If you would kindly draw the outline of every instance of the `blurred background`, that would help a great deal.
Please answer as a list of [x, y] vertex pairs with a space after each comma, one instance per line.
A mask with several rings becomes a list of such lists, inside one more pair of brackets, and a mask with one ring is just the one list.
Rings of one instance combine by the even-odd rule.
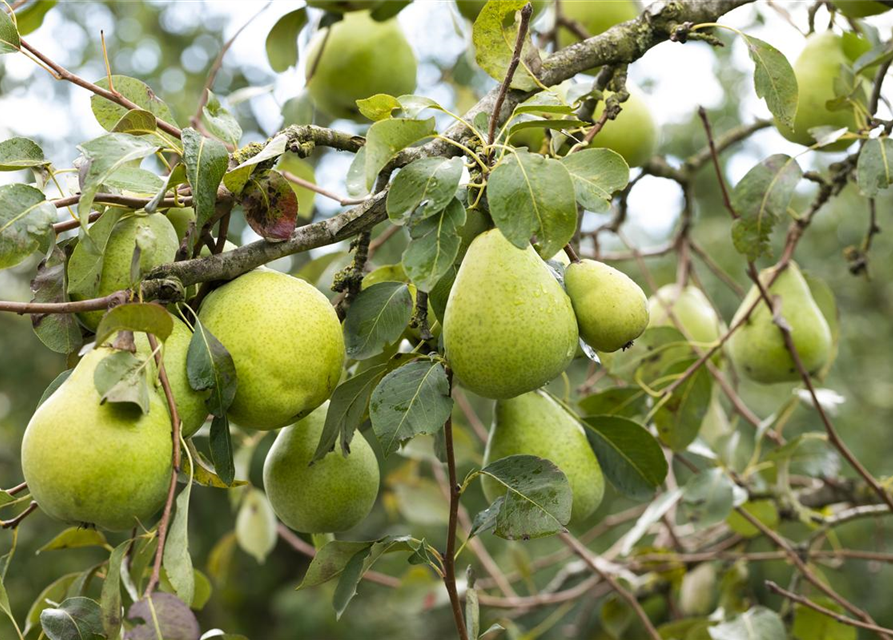
[[[233, 534], [238, 493], [197, 487], [193, 493], [190, 532], [195, 565], [209, 576], [215, 593], [199, 615], [203, 630], [217, 627], [258, 639], [449, 638], [454, 633], [441, 583], [428, 570], [407, 567], [404, 559], [384, 559], [376, 568], [405, 578], [399, 590], [366, 583], [338, 624], [330, 604], [334, 584], [294, 593], [308, 561], [282, 541], [262, 565], [240, 549]], [[821, 211], [796, 256], [802, 267], [825, 280], [835, 293], [841, 314], [840, 355], [825, 385], [843, 396], [835, 420], [848, 445], [877, 477], [893, 475], [893, 359], [889, 355], [893, 341], [893, 235], [887, 231], [891, 201], [887, 194], [878, 199], [879, 223], [884, 231], [872, 245], [868, 274], [850, 274], [844, 248], [860, 243], [868, 225], [868, 203], [850, 187]], [[92, 81], [105, 76], [100, 37], [104, 32], [113, 72], [141, 79], [169, 104], [182, 126], [194, 111], [209, 67], [224, 42], [263, 6], [260, 2], [60, 2], [27, 41], [62, 65]], [[723, 33], [724, 49], [700, 43], [662, 44], [630, 67], [630, 78], [643, 88], [661, 133], [660, 154], [675, 164], [705, 145], [705, 137], [697, 113], [698, 104], [706, 107], [717, 133], [770, 115], [752, 86], [752, 65], [741, 40]], [[88, 92], [53, 78], [22, 55], [0, 57], [0, 140], [19, 135], [35, 139], [56, 167], [70, 167], [78, 144], [104, 133], [91, 114]], [[264, 140], [285, 125], [300, 121], [303, 64], [277, 76], [269, 66], [264, 49], [265, 36], [278, 18], [303, 3], [279, 0], [263, 11], [239, 37], [226, 56], [213, 91], [227, 98], [244, 131], [243, 143]], [[398, 16], [420, 61], [417, 92], [461, 113], [496, 83], [476, 67], [469, 47], [471, 28], [448, 0], [416, 0]], [[0, 487], [21, 482], [18, 458], [21, 435], [45, 387], [67, 366], [64, 357], [47, 351], [32, 332], [28, 318], [0, 315]], [[432, 474], [431, 443], [419, 438], [406, 451], [382, 464], [384, 482], [379, 506], [363, 526], [344, 537], [363, 539], [410, 532], [442, 548], [447, 504]], [[63, 528], [37, 512], [19, 530], [18, 548], [6, 581], [13, 610], [20, 620], [42, 589], [60, 575], [84, 571], [107, 557], [103, 549], [34, 553]], [[625, 234], [641, 249], [661, 244], [671, 235], [681, 207], [681, 192], [672, 181], [647, 176], [633, 189]], [[803, 45], [809, 2], [759, 2], [728, 14], [722, 22], [772, 43], [794, 61]], [[728, 215], [723, 208], [712, 167], [706, 165], [696, 183], [694, 238], [744, 287], [743, 263], [731, 244]], [[605, 638], [600, 609], [587, 596], [577, 602], [501, 620], [530, 631], [524, 638]], [[830, 576], [839, 592], [872, 612], [880, 625], [893, 626], [888, 594], [893, 587], [893, 569], [849, 563]], [[511, 544], [488, 535], [483, 542], [505, 570], [529, 576], [518, 584], [519, 593], [533, 592], [555, 573], [530, 574], [530, 561], [561, 547], [554, 539]], [[733, 185], [756, 163], [772, 153], [802, 154], [803, 148], [786, 141], [770, 126], [722, 155], [727, 178]], [[274, 267], [310, 277], [326, 292], [333, 272], [347, 263], [347, 246], [334, 246], [279, 261]], [[350, 155], [324, 151], [313, 158], [317, 183], [342, 194]], [[460, 476], [482, 461], [483, 446], [468, 417], [457, 410]], [[755, 388], [744, 383], [741, 394], [760, 417], [768, 416], [791, 397], [791, 385]], [[28, 300], [37, 259], [0, 273], [0, 299]], [[261, 487], [260, 468], [272, 440], [240, 434], [242, 476]], [[883, 550], [889, 530], [870, 521], [841, 527], [840, 543]], [[780, 562], [750, 566], [751, 594], [770, 604], [779, 604], [762, 591], [762, 578], [786, 584], [788, 569]], [[698, 275], [728, 321], [739, 304], [736, 296], [696, 261]], [[647, 261], [658, 286], [676, 279], [673, 256]], [[584, 532], [605, 516], [634, 505], [612, 493], [592, 520], [578, 527]], [[796, 410], [786, 434], [822, 428], [803, 405]], [[797, 158], [803, 168], [820, 169], [846, 155], [806, 153]], [[397, 238], [375, 255], [375, 266], [399, 262], [403, 245]], [[230, 237], [239, 244], [258, 238], [234, 218]], [[490, 424], [491, 403], [469, 398], [482, 425]], [[316, 197], [316, 220], [340, 211], [334, 202]], [[486, 505], [478, 488], [462, 500], [472, 514]], [[634, 261], [616, 265], [651, 291]], [[882, 16], [868, 20], [888, 40], [893, 19]], [[806, 180], [794, 203], [801, 210], [815, 192]], [[572, 387], [583, 381], [588, 364], [578, 360], [571, 372]], [[0, 183], [32, 180], [23, 173], [0, 173]], [[604, 549], [619, 535], [614, 531], [595, 540], [593, 548]], [[588, 213], [583, 227], [590, 230], [608, 218]], [[817, 30], [827, 29], [830, 15], [821, 8], [816, 17]], [[362, 132], [364, 125], [337, 120], [330, 126]], [[485, 624], [501, 619], [502, 611], [485, 607]], [[0, 531], [0, 555], [8, 549], [12, 534]], [[603, 235], [604, 249], [623, 249], [615, 238]], [[11, 626], [0, 618], [0, 638], [12, 637]], [[548, 11], [534, 26], [548, 28]], [[884, 104], [880, 116], [889, 118], [889, 105]], [[650, 607], [667, 607], [659, 598]]]

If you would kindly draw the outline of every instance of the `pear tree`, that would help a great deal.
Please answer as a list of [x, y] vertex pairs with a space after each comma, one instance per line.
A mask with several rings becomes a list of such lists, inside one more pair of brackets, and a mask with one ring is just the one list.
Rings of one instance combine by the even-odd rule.
[[[881, 351], [860, 328], [859, 301], [884, 261], [876, 240], [889, 204], [892, 124], [886, 80], [893, 56], [885, 1], [837, 0], [787, 8], [748, 0], [534, 0], [459, 0], [437, 4], [466, 47], [452, 68], [418, 47], [424, 0], [309, 1], [279, 11], [263, 44], [270, 68], [294, 90], [280, 106], [282, 125], [266, 132], [240, 103], [270, 92], [257, 87], [235, 91], [219, 77], [236, 32], [206, 69], [206, 82], [189, 113], [146, 78], [114, 74], [117, 41], [101, 42], [105, 75], [95, 79], [96, 64], [68, 70], [31, 42], [62, 7], [48, 0], [17, 0], [0, 8], [0, 63], [35, 64], [82, 95], [101, 134], [78, 141], [71, 166], [59, 166], [37, 136], [0, 140], [0, 282], [30, 280], [31, 299], [0, 300], [0, 313], [31, 317], [30, 348], [57, 353], [58, 370], [0, 463], [0, 637], [22, 639], [180, 640], [303, 637], [256, 615], [234, 616], [234, 592], [258, 590], [270, 613], [293, 606], [327, 618], [305, 637], [402, 637], [742, 640], [893, 638], [893, 614], [865, 590], [860, 562], [893, 563], [872, 535], [853, 536], [846, 523], [880, 520], [893, 511], [889, 469], [860, 458], [856, 429], [834, 414], [859, 341]], [[674, 140], [648, 83], [634, 84], [642, 57], [699, 49], [748, 77], [734, 90], [734, 114], [688, 104], [692, 135]], [[57, 569], [49, 556], [86, 547], [99, 554], [95, 563], [39, 585], [31, 570]], [[829, 210], [842, 200], [849, 218], [868, 212], [868, 232], [844, 253]], [[661, 245], [630, 211], [648, 196], [670, 230]], [[802, 54], [791, 63], [788, 43], [756, 38], [762, 24], [800, 32]], [[814, 272], [844, 272], [854, 285], [835, 291]], [[678, 205], [649, 192], [657, 180], [679, 187]], [[35, 559], [16, 548], [49, 537]], [[28, 358], [3, 358], [4, 368], [23, 368]], [[247, 556], [236, 580], [227, 569]]]

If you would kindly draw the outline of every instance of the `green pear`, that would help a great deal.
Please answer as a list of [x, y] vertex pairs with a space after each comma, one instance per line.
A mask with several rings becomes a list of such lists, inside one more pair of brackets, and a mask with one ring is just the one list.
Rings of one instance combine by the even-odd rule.
[[[488, 0], [456, 0], [456, 6], [462, 16], [473, 23], [477, 18], [487, 1]], [[533, 10], [532, 19], [536, 17], [543, 8], [548, 4], [548, 0], [532, 0]]]
[[241, 427], [265, 430], [281, 428], [307, 415], [331, 396], [341, 376], [345, 350], [340, 322], [328, 299], [312, 285], [295, 277], [271, 270], [246, 273], [209, 294], [200, 308], [199, 317], [202, 323], [229, 351], [235, 364], [238, 382], [236, 394], [228, 413], [229, 417]]
[[[95, 297], [103, 297], [132, 286], [131, 267], [138, 234], [140, 238], [151, 239], [145, 249], [141, 250], [139, 263], [141, 272], [145, 273], [153, 268], [174, 260], [179, 244], [176, 230], [167, 217], [161, 214], [138, 215], [134, 214], [118, 221], [109, 237], [104, 254], [99, 284]], [[78, 316], [88, 329], [95, 330], [104, 314], [104, 311], [90, 311]], [[74, 250], [74, 254], [85, 250], [79, 243]], [[84, 298], [77, 295], [72, 295], [72, 300], [79, 300]]]
[[[641, 10], [637, 1], [632, 0], [562, 0], [561, 9], [564, 17], [576, 21], [591, 36], [599, 35], [617, 24], [636, 18]], [[560, 28], [559, 33], [559, 47], [563, 48], [580, 41], [578, 36], [566, 28]]]
[[171, 208], [164, 213], [174, 228], [179, 242], [182, 242], [188, 230], [189, 223], [194, 222], [196, 218], [194, 208], [192, 207], [183, 207], [179, 208]]
[[[375, 284], [383, 282], [402, 282], [407, 284], [412, 300], [413, 308], [415, 308], [417, 289], [415, 285], [410, 282], [401, 263], [379, 266], [365, 275], [361, 283], [361, 290], [365, 290]], [[427, 322], [433, 336], [440, 337], [441, 329], [438, 319], [431, 305], [429, 303]], [[413, 326], [409, 326], [404, 334], [417, 341], [421, 339], [420, 328]]]
[[[808, 285], [797, 265], [792, 262], [780, 273], [767, 292], [771, 298], [780, 297], [781, 314], [790, 327], [793, 344], [807, 372], [813, 374], [819, 371], [829, 359], [832, 348], [831, 332], [827, 321], [813, 298]], [[800, 380], [801, 376], [785, 344], [780, 328], [773, 322], [773, 313], [761, 299], [757, 306], [746, 322], [731, 336], [729, 343], [731, 359], [737, 370], [752, 380], [765, 384]], [[744, 299], [733, 321], [734, 326], [761, 294], [755, 285]], [[760, 273], [761, 282], [766, 283], [773, 273], [768, 269]]]
[[889, 10], [890, 6], [884, 4], [873, 0], [832, 0], [831, 4], [842, 14], [850, 18], [861, 18], [880, 14]]
[[678, 328], [673, 319], [678, 320], [683, 333], [700, 347], [708, 348], [718, 341], [724, 330], [724, 326], [709, 301], [700, 289], [692, 286], [680, 287], [676, 283], [663, 286], [649, 300], [650, 327], [667, 326]]
[[[861, 120], [854, 108], [847, 106], [838, 110], [829, 110], [827, 103], [835, 99], [835, 81], [840, 75], [842, 66], [851, 63], [845, 52], [842, 38], [830, 31], [810, 35], [802, 52], [793, 65], [799, 88], [798, 106], [793, 129], [776, 120], [778, 131], [790, 141], [807, 146], [815, 144], [815, 138], [808, 132], [812, 128], [825, 126], [837, 129], [846, 128], [852, 131], [859, 130]], [[819, 151], [838, 151], [846, 149], [854, 142], [850, 139], [838, 141], [820, 148]]]
[[[566, 475], [573, 493], [572, 521], [582, 521], [591, 515], [602, 502], [605, 485], [603, 475], [597, 459], [588, 442], [583, 428], [575, 418], [551, 397], [542, 391], [535, 391], [510, 399], [497, 401], [495, 409], [495, 417], [485, 450], [484, 466], [505, 457], [524, 454], [537, 456], [553, 462]], [[490, 502], [505, 493], [505, 487], [494, 480], [483, 477], [483, 491]]]
[[378, 493], [380, 472], [375, 454], [361, 432], [356, 431], [350, 444], [350, 453], [346, 458], [338, 448], [311, 465], [325, 422], [328, 402], [300, 421], [279, 433], [267, 456], [263, 471], [264, 487], [271, 505], [281, 521], [294, 530], [306, 533], [330, 533], [348, 530], [360, 524], [372, 510]]
[[[193, 334], [187, 325], [175, 316], [172, 316], [174, 328], [170, 336], [164, 341], [162, 349], [163, 360], [181, 423], [181, 433], [185, 439], [190, 437], [202, 427], [209, 412], [205, 401], [210, 391], [194, 391], [189, 383], [187, 373], [187, 353]], [[144, 333], [136, 333], [134, 337], [138, 352], [142, 356], [148, 358], [152, 353], [148, 340]], [[151, 369], [154, 378], [156, 370], [153, 359]], [[164, 391], [159, 388], [159, 394]]]
[[306, 74], [311, 78], [307, 87], [317, 107], [334, 118], [361, 119], [356, 101], [381, 93], [398, 96], [415, 91], [417, 66], [416, 58], [396, 19], [380, 22], [373, 20], [368, 11], [357, 11], [345, 14], [343, 19], [330, 27], [331, 31], [327, 39], [324, 31], [317, 33], [310, 45], [306, 60]]
[[532, 246], [519, 250], [507, 240], [498, 229], [492, 229], [477, 236], [471, 244], [458, 272], [447, 302], [443, 324], [443, 338], [446, 355], [455, 374], [466, 388], [481, 396], [494, 399], [509, 398], [538, 388], [562, 373], [574, 357], [578, 344], [578, 330], [571, 303], [564, 291]]
[[[658, 140], [658, 130], [650, 109], [641, 90], [631, 83], [627, 83], [629, 98], [621, 104], [622, 110], [615, 120], [608, 120], [592, 141], [589, 147], [606, 148], [611, 149], [622, 156], [630, 167], [642, 166], [649, 161], [656, 151]], [[593, 117], [596, 121], [605, 109], [605, 101], [599, 101]], [[606, 96], [611, 94], [607, 91]]]
[[574, 309], [581, 336], [588, 344], [599, 351], [612, 352], [628, 345], [646, 329], [649, 321], [648, 302], [643, 290], [624, 273], [603, 263], [586, 259], [572, 264], [565, 270], [565, 286]]
[[37, 409], [27, 427], [22, 441], [22, 468], [29, 490], [42, 511], [54, 518], [75, 525], [92, 525], [111, 530], [125, 530], [147, 522], [164, 503], [171, 478], [172, 429], [164, 398], [153, 389], [150, 393], [149, 413], [145, 414], [132, 405], [102, 403], [94, 384], [94, 373], [99, 362], [115, 351], [108, 347], [98, 347], [85, 355], [65, 382]]

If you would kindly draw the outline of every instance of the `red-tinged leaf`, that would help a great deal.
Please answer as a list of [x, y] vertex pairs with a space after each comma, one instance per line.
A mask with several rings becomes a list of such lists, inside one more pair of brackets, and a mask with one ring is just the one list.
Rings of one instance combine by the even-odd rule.
[[266, 240], [273, 241], [283, 241], [289, 238], [295, 227], [298, 210], [298, 202], [297, 197], [287, 180], [279, 172], [271, 171], [262, 178], [249, 180], [242, 194], [241, 201], [246, 219], [252, 229]]

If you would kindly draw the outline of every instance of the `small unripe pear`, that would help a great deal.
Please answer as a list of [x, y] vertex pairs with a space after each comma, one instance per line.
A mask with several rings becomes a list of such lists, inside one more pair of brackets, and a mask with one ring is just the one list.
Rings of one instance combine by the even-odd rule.
[[[610, 149], [621, 155], [630, 167], [642, 166], [650, 160], [657, 148], [659, 132], [645, 97], [641, 90], [631, 83], [627, 83], [627, 89], [630, 95], [626, 101], [621, 104], [621, 111], [615, 120], [608, 120], [592, 141], [589, 147]], [[597, 106], [593, 118], [598, 119], [604, 111], [605, 101], [600, 101]]]
[[447, 357], [457, 377], [467, 389], [481, 396], [496, 399], [513, 397], [538, 388], [562, 373], [574, 357], [578, 344], [578, 330], [570, 300], [532, 246], [519, 250], [507, 240], [498, 229], [492, 229], [477, 236], [471, 244], [458, 272], [447, 302], [443, 324], [443, 339]]
[[650, 327], [667, 326], [678, 328], [673, 319], [679, 320], [683, 334], [703, 348], [708, 348], [716, 342], [724, 331], [723, 323], [717, 315], [709, 301], [700, 289], [692, 286], [680, 287], [676, 284], [669, 284], [660, 288], [649, 301]]
[[416, 86], [416, 57], [396, 19], [380, 22], [373, 20], [368, 11], [354, 11], [344, 15], [343, 19], [328, 28], [331, 32], [327, 39], [324, 30], [317, 33], [311, 42], [306, 59], [306, 72], [310, 80], [307, 87], [317, 107], [334, 118], [362, 119], [355, 101], [381, 93], [397, 96], [412, 93]]
[[[537, 456], [551, 461], [566, 475], [573, 494], [572, 521], [581, 521], [590, 516], [600, 505], [604, 492], [604, 480], [600, 466], [582, 427], [575, 418], [546, 393], [537, 391], [496, 403], [494, 422], [488, 439], [484, 459], [484, 466], [505, 457], [524, 454]], [[485, 476], [482, 484], [485, 495], [491, 502], [505, 493], [505, 486]]]
[[[597, 36], [617, 24], [636, 18], [641, 10], [639, 4], [634, 0], [564, 0], [561, 6], [563, 16], [580, 24], [589, 36]], [[580, 41], [579, 37], [567, 28], [560, 28], [559, 33], [559, 46], [563, 48]]]
[[566, 289], [572, 303], [583, 340], [599, 351], [612, 352], [624, 347], [641, 335], [648, 325], [649, 319], [647, 298], [639, 286], [625, 274], [603, 263], [588, 259], [569, 265], [565, 272]]
[[[780, 297], [781, 315], [790, 327], [793, 344], [806, 371], [811, 374], [817, 373], [828, 361], [832, 348], [831, 332], [827, 321], [813, 298], [808, 285], [797, 265], [793, 262], [780, 273], [767, 292], [771, 298]], [[760, 301], [748, 319], [731, 337], [729, 343], [731, 359], [737, 370], [751, 379], [765, 384], [801, 380], [801, 375], [786, 345], [782, 334], [764, 300]], [[733, 321], [733, 326], [761, 296], [755, 285], [743, 301]], [[761, 282], [767, 282], [773, 271], [766, 269], [760, 275]]]
[[108, 347], [98, 347], [85, 355], [68, 378], [35, 412], [28, 425], [22, 441], [22, 470], [30, 492], [42, 511], [54, 518], [75, 525], [92, 525], [111, 530], [126, 530], [141, 524], [148, 527], [148, 521], [164, 503], [171, 478], [172, 428], [165, 401], [157, 391], [151, 389], [148, 414], [129, 404], [101, 403], [94, 382], [94, 373], [99, 362], [115, 351]]
[[337, 315], [326, 297], [306, 281], [272, 270], [262, 270], [245, 274], [209, 294], [202, 305], [199, 314], [200, 320], [231, 354], [237, 372], [237, 392], [228, 413], [231, 419], [242, 427], [265, 430], [281, 428], [305, 416], [329, 398], [340, 380], [345, 352], [342, 330]]
[[177, 235], [178, 240], [182, 241], [187, 234], [189, 223], [195, 221], [195, 212], [193, 207], [182, 207], [180, 208], [171, 208], [165, 214], [168, 219], [174, 228]]
[[328, 402], [294, 425], [282, 430], [277, 437], [265, 461], [263, 473], [264, 487], [273, 510], [282, 522], [294, 530], [306, 533], [328, 533], [348, 530], [358, 525], [367, 517], [375, 503], [379, 487], [379, 467], [374, 453], [361, 432], [356, 431], [350, 444], [350, 453], [346, 458], [338, 448], [317, 462], [310, 464], [324, 426]]

